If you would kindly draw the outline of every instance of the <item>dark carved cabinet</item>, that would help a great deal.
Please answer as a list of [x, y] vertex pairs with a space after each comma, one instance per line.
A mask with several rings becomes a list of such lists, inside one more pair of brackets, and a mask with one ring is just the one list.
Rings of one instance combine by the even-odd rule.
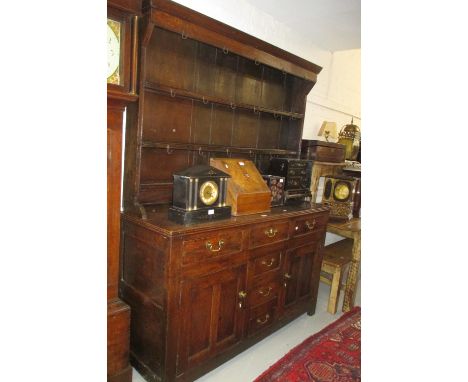
[[274, 207], [270, 213], [243, 216], [215, 222], [184, 226], [168, 221], [166, 212], [147, 210], [147, 220], [140, 219], [137, 214], [128, 213], [123, 216], [122, 247], [123, 276], [121, 282], [121, 296], [132, 308], [131, 335], [131, 362], [148, 381], [189, 381], [205, 373], [305, 312], [313, 314], [315, 310], [324, 239], [329, 215], [328, 208], [318, 205]]
[[277, 207], [266, 213], [232, 217], [222, 220], [183, 226], [168, 220], [168, 208], [172, 203], [173, 174], [195, 165], [209, 165], [211, 158], [241, 158], [252, 161], [261, 172], [267, 171], [272, 157], [299, 158], [307, 95], [316, 82], [320, 67], [274, 46], [168, 0], [145, 0], [139, 30], [138, 101], [127, 106], [123, 195], [124, 212], [122, 216], [119, 296], [131, 307], [130, 355], [132, 364], [149, 381], [191, 381], [244, 350], [305, 312], [313, 315], [315, 308], [322, 251], [329, 211], [327, 207], [311, 204]]

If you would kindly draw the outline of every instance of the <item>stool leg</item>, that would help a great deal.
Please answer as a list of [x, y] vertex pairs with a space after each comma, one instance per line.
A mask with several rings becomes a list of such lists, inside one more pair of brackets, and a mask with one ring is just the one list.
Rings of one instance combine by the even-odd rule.
[[333, 274], [329, 298], [329, 301], [327, 311], [332, 314], [336, 314], [337, 308], [339, 297], [339, 293], [341, 281], [341, 267], [338, 267]]

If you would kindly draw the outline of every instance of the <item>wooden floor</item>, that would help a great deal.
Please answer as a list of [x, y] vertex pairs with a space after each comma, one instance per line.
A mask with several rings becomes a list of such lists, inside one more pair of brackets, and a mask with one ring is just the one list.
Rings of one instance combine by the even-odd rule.
[[[286, 326], [211, 372], [198, 379], [197, 382], [247, 382], [252, 381], [272, 364], [278, 360], [292, 348], [300, 343], [311, 335], [319, 331], [332, 322], [339, 318], [342, 314], [341, 310], [343, 298], [343, 290], [340, 294], [339, 308], [336, 314], [332, 315], [327, 312], [328, 299], [330, 286], [320, 282], [318, 296], [316, 313], [312, 318], [304, 314]], [[145, 382], [145, 380], [133, 369], [133, 382]], [[360, 281], [357, 288], [356, 305], [360, 305]]]

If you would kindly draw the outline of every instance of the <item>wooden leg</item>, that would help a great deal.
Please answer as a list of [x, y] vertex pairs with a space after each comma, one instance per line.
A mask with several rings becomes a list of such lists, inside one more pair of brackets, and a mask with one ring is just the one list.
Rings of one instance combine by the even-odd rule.
[[334, 272], [333, 275], [330, 292], [328, 306], [327, 311], [332, 314], [336, 314], [337, 308], [339, 297], [339, 292], [340, 288], [342, 271], [341, 272], [341, 267], [337, 267]]
[[360, 259], [361, 247], [360, 232], [355, 235], [353, 246], [352, 255], [352, 260], [350, 266], [345, 288], [343, 306], [342, 312], [348, 312], [354, 305], [355, 296], [356, 290], [357, 279], [359, 271], [360, 265]]

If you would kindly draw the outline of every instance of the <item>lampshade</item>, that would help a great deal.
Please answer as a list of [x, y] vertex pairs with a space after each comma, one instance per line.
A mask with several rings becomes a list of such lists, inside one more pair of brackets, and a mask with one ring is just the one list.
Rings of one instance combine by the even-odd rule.
[[328, 141], [331, 139], [334, 140], [337, 138], [337, 127], [336, 122], [334, 122], [324, 121], [322, 124], [317, 136], [321, 136], [325, 137], [325, 140]]

